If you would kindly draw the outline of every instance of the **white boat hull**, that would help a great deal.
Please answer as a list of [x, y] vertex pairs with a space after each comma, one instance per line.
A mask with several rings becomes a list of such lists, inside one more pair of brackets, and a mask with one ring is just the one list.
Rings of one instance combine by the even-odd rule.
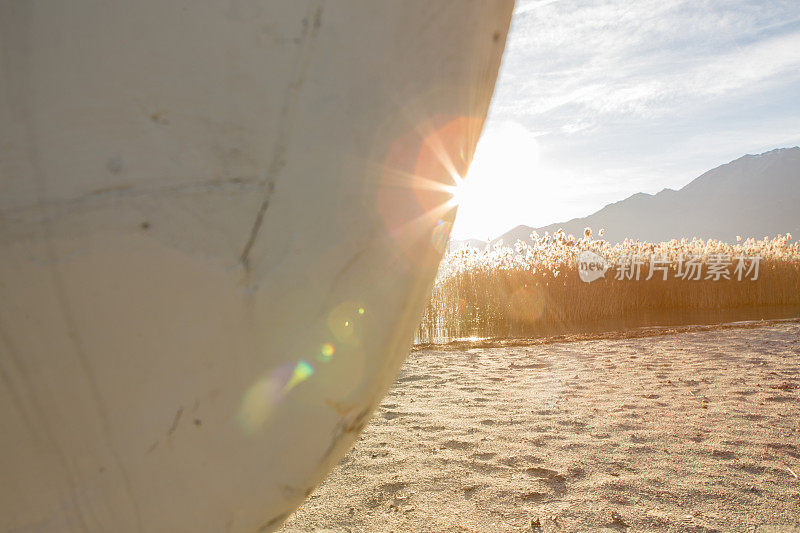
[[191, 1], [80, 2], [7, 2], [0, 5], [0, 479], [0, 531], [142, 531], [153, 532], [270, 531], [278, 528], [347, 450], [392, 381], [407, 352], [426, 299], [454, 213], [437, 184], [465, 171], [486, 113], [505, 40], [512, 1], [321, 2]]

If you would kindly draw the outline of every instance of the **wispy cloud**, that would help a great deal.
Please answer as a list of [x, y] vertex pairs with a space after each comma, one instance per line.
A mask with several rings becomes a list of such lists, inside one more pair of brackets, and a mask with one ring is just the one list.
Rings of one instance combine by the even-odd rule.
[[704, 171], [742, 155], [800, 143], [800, 4], [795, 0], [752, 1], [746, 0], [632, 0], [628, 2], [585, 0], [518, 0], [488, 125], [514, 120], [538, 137], [542, 167], [550, 173], [536, 179], [557, 181], [565, 194], [557, 206], [552, 197], [519, 213], [519, 223], [542, 223], [532, 213], [564, 212], [564, 218], [553, 213], [553, 222], [593, 212], [607, 203], [639, 191], [655, 192], [665, 187], [680, 187]]
[[[701, 104], [709, 98], [761, 91], [765, 84], [797, 82], [800, 77], [800, 10], [796, 3], [750, 4], [742, 2], [729, 2], [710, 8], [707, 3], [672, 0], [646, 1], [629, 3], [521, 2], [518, 8], [497, 97], [497, 113], [533, 116], [562, 111], [580, 115], [584, 125], [607, 114], [623, 114], [638, 117], [649, 117], [670, 113], [675, 107]], [[567, 133], [587, 128], [566, 128]]]

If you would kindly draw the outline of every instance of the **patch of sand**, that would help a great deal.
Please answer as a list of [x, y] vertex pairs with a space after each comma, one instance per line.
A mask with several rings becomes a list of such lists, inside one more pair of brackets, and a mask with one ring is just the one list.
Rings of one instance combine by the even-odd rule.
[[800, 342], [800, 324], [794, 322], [754, 328], [714, 329], [642, 338], [606, 339], [532, 346], [417, 351], [411, 354], [394, 386], [354, 448], [285, 525], [282, 532], [317, 531], [687, 531], [800, 532]]

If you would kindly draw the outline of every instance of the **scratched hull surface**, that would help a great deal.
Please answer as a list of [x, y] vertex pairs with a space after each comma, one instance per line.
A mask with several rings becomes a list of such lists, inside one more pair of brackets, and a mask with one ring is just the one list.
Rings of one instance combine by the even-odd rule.
[[454, 214], [444, 185], [466, 168], [483, 123], [503, 49], [513, 2], [417, 1], [398, 3], [349, 2], [147, 1], [136, 2], [19, 2], [0, 5], [0, 354], [0, 531], [272, 531], [305, 498], [349, 447], [393, 379], [411, 343]]

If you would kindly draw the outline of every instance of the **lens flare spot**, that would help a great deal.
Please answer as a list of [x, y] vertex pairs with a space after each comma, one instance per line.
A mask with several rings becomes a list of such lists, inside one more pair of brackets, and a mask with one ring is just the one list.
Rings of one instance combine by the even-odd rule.
[[263, 425], [274, 409], [281, 396], [282, 380], [278, 379], [274, 374], [260, 379], [247, 389], [244, 395], [239, 409], [237, 413], [237, 419], [241, 428], [247, 433], [253, 433]]
[[[476, 117], [460, 116], [439, 116], [428, 118], [395, 140], [386, 156], [376, 200], [376, 205], [386, 227], [399, 243], [415, 242], [432, 228], [438, 218], [447, 218], [453, 215], [458, 200], [457, 195], [482, 126], [482, 120]], [[406, 251], [404, 246], [399, 251]], [[412, 257], [415, 261], [420, 258]]]
[[[260, 378], [245, 391], [236, 415], [237, 421], [245, 433], [252, 434], [264, 425], [290, 390], [313, 375], [314, 367], [303, 359], [295, 364], [288, 362], [274, 369], [267, 375]], [[333, 355], [333, 345], [323, 345], [323, 353], [329, 352], [324, 346], [330, 346], [330, 354]]]
[[286, 393], [300, 383], [308, 379], [314, 372], [314, 367], [304, 360], [300, 360], [294, 368], [291, 378], [284, 388]]
[[363, 307], [359, 307], [358, 310], [358, 314], [360, 315], [364, 315], [365, 313], [365, 309]]
[[451, 223], [440, 219], [437, 222], [432, 232], [431, 241], [438, 252], [443, 252], [446, 247], [450, 232], [451, 227]]
[[322, 361], [326, 361], [330, 360], [333, 356], [335, 352], [335, 347], [331, 343], [327, 343], [322, 345], [320, 352], [319, 358], [318, 359]]
[[341, 343], [350, 344], [358, 344], [358, 326], [355, 321], [358, 316], [358, 306], [352, 302], [343, 302], [332, 309], [328, 317], [328, 328], [334, 337], [336, 342], [340, 344], [340, 348], [342, 348]]
[[527, 324], [533, 324], [540, 319], [545, 310], [546, 304], [541, 290], [535, 287], [523, 287], [514, 291], [511, 297], [509, 305], [510, 314], [514, 320]]

